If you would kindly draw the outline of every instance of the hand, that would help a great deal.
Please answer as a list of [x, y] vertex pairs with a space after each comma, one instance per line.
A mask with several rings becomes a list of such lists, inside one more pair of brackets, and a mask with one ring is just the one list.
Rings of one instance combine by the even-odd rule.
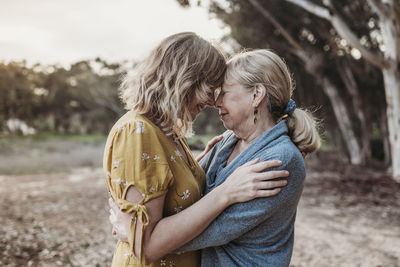
[[118, 238], [120, 240], [125, 242], [129, 242], [130, 234], [130, 224], [132, 219], [130, 215], [122, 212], [112, 198], [109, 198], [109, 204], [110, 208], [109, 212], [110, 212], [109, 220], [113, 226], [112, 234]]
[[197, 161], [199, 162], [212, 148], [216, 143], [222, 140], [223, 136], [224, 135], [218, 135], [220, 136], [216, 136], [209, 141], [206, 146], [203, 152], [200, 153], [196, 158]]
[[250, 161], [236, 169], [225, 181], [221, 186], [223, 191], [224, 196], [228, 196], [228, 203], [231, 204], [239, 202], [245, 202], [260, 197], [267, 197], [277, 195], [280, 191], [280, 187], [287, 185], [287, 180], [269, 181], [278, 178], [287, 177], [289, 176], [289, 172], [285, 170], [261, 172], [266, 169], [281, 166], [282, 162], [277, 160], [267, 161], [257, 163], [259, 159], [257, 159]]

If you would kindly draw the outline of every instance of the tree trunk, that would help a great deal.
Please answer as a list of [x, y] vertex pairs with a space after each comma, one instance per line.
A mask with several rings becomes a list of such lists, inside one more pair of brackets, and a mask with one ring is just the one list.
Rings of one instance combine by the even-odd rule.
[[321, 85], [324, 91], [329, 98], [336, 117], [349, 154], [351, 164], [361, 164], [363, 161], [361, 154], [361, 149], [358, 143], [352, 127], [352, 124], [348, 114], [347, 108], [344, 102], [339, 95], [337, 89], [325, 76], [321, 78]]
[[400, 79], [398, 74], [395, 70], [383, 69], [383, 74], [385, 86], [385, 90], [386, 102], [387, 106], [386, 108], [388, 129], [389, 131], [390, 148], [392, 163], [392, 174], [395, 181], [400, 182], [400, 117]]
[[387, 68], [383, 68], [382, 70], [384, 81], [385, 89], [387, 121], [388, 125], [390, 145], [392, 164], [392, 175], [395, 181], [400, 182], [400, 102], [400, 24], [400, 20], [398, 16], [400, 15], [400, 2], [394, 1], [388, 5], [384, 6], [380, 15], [379, 25], [381, 30], [383, 42], [385, 46], [384, 55], [389, 63]]
[[391, 157], [390, 150], [391, 152], [390, 145], [388, 129], [387, 118], [385, 111], [382, 113], [381, 119], [379, 123], [383, 143], [384, 155], [384, 163], [386, 167], [389, 167], [391, 163]]
[[359, 90], [351, 69], [345, 61], [343, 64], [338, 65], [338, 70], [341, 77], [348, 91], [352, 97], [352, 103], [354, 111], [360, 123], [361, 129], [360, 133], [361, 141], [362, 147], [361, 145], [361, 150], [362, 164], [365, 164], [367, 158], [369, 158], [371, 154], [370, 140], [370, 136], [369, 131], [367, 125], [366, 117], [364, 113], [363, 106], [361, 102], [361, 98], [359, 94]]
[[305, 63], [305, 68], [312, 76], [316, 77], [318, 83], [322, 88], [325, 93], [328, 97], [331, 103], [332, 108], [340, 130], [349, 155], [350, 163], [353, 164], [358, 165], [363, 163], [361, 148], [358, 142], [355, 134], [353, 130], [353, 126], [350, 119], [348, 110], [335, 85], [326, 77], [320, 74], [320, 68], [323, 56], [318, 54], [318, 52], [310, 53], [305, 52], [307, 51], [297, 51], [297, 56], [302, 59]]

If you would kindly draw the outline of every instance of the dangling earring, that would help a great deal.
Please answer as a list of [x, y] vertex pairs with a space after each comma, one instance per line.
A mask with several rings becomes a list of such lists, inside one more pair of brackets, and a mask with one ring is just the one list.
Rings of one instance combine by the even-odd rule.
[[257, 119], [256, 115], [258, 114], [258, 110], [256, 107], [254, 110], [254, 124], [256, 124]]

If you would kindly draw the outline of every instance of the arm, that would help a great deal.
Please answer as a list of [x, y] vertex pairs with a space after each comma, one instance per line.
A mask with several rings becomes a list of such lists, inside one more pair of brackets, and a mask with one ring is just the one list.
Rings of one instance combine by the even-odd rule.
[[[266, 190], [262, 190], [266, 188], [274, 188], [285, 185], [287, 181], [275, 181], [271, 182], [266, 180], [287, 176], [286, 171], [273, 171], [262, 173], [257, 172], [273, 166], [270, 162], [264, 162], [256, 164], [254, 160], [237, 169], [226, 181], [190, 207], [175, 215], [167, 217], [161, 219], [165, 195], [149, 201], [145, 204], [148, 211], [150, 219], [150, 224], [144, 228], [143, 243], [144, 256], [147, 263], [153, 262], [157, 259], [181, 246], [199, 234], [227, 207], [236, 202], [245, 201], [259, 197], [267, 197], [278, 193], [280, 189]], [[138, 202], [141, 198], [135, 187], [128, 188], [127, 200], [131, 202]], [[139, 247], [136, 246], [141, 242], [135, 242], [135, 254], [138, 255]], [[114, 206], [113, 209], [115, 214], [119, 214], [118, 207]], [[139, 220], [137, 227], [141, 227]], [[139, 237], [136, 234], [135, 240]], [[119, 227], [115, 227], [115, 222], [114, 227], [118, 230]]]
[[[174, 252], [182, 252], [202, 249], [208, 247], [220, 246], [238, 238], [258, 225], [273, 216], [278, 211], [282, 209], [295, 209], [301, 194], [304, 178], [304, 174], [301, 167], [297, 167], [295, 163], [291, 162], [289, 166], [284, 166], [283, 168], [290, 170], [291, 174], [288, 178], [288, 185], [284, 187], [278, 195], [270, 198], [258, 198], [248, 202], [234, 204], [226, 209], [198, 236]], [[296, 173], [293, 169], [299, 168]]]

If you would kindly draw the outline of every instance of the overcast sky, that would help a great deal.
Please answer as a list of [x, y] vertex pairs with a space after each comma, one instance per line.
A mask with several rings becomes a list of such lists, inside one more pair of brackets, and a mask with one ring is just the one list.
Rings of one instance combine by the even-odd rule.
[[227, 29], [221, 29], [221, 23], [216, 20], [211, 20], [205, 9], [200, 7], [185, 9], [180, 7], [175, 0], [0, 0], [0, 61], [18, 60], [25, 59], [31, 64], [37, 62], [48, 64], [60, 63], [64, 65], [83, 59], [89, 59], [99, 57], [112, 61], [139, 59], [143, 58], [161, 39], [171, 34], [183, 31], [193, 31], [207, 39], [215, 40], [222, 36]]

